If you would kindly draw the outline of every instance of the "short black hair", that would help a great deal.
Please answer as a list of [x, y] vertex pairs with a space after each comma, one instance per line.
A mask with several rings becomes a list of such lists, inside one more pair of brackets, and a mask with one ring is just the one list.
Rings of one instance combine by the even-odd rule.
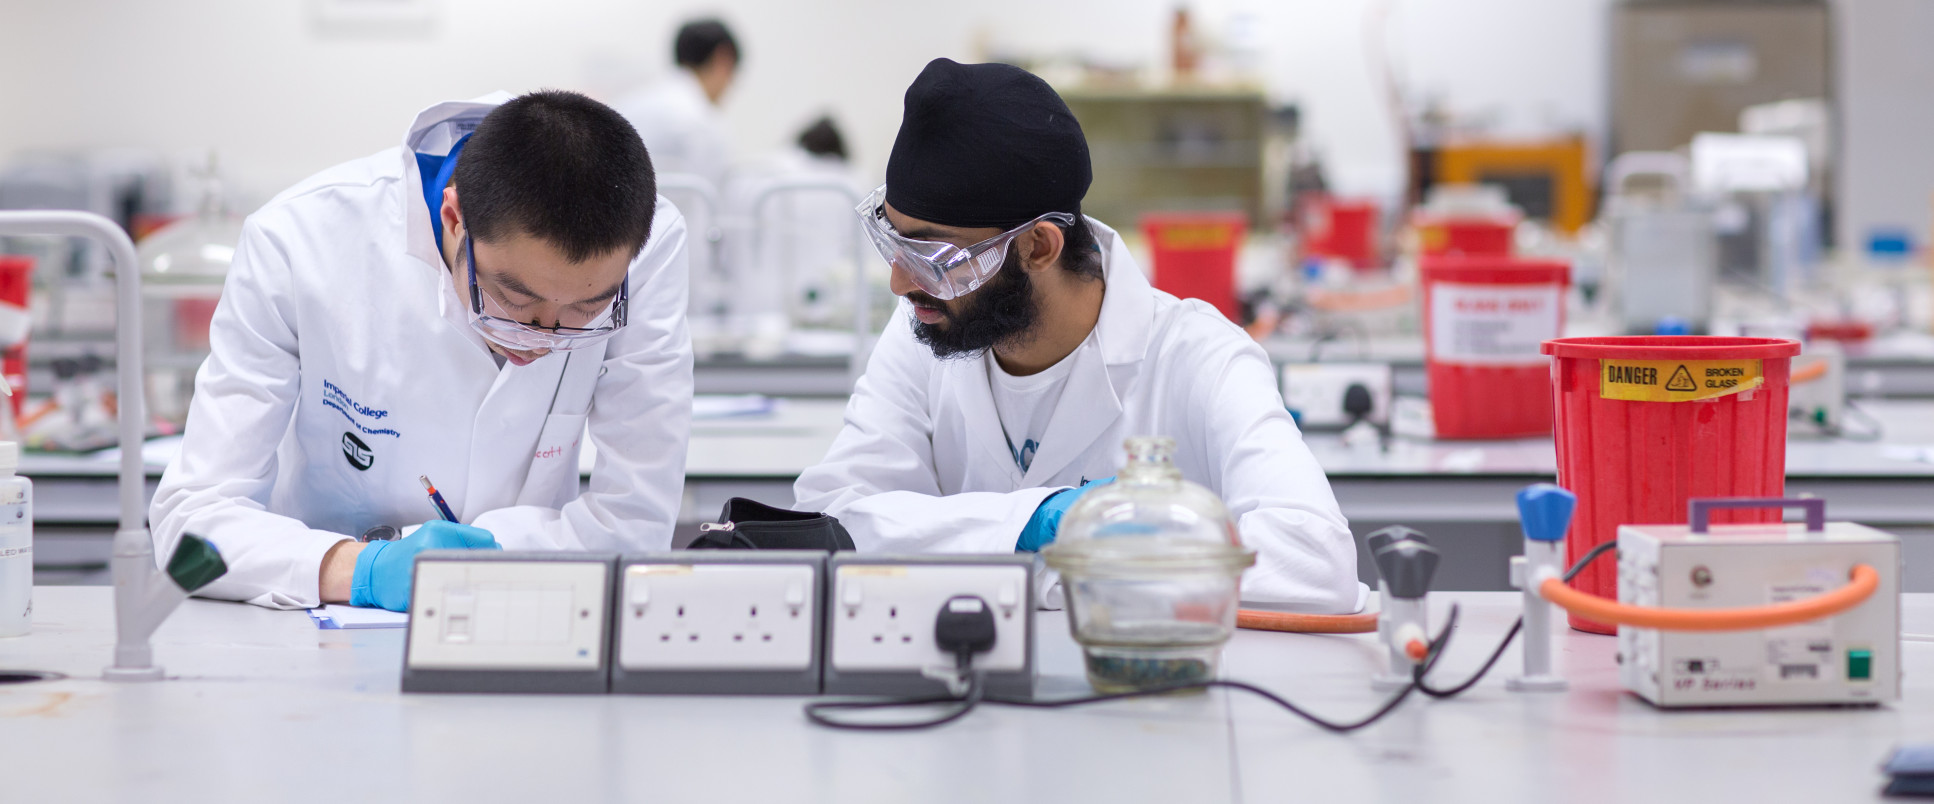
[[729, 29], [719, 19], [701, 19], [688, 22], [679, 28], [675, 38], [674, 53], [676, 64], [688, 68], [696, 68], [707, 62], [722, 48], [727, 50], [736, 61], [740, 58], [740, 50], [736, 40]]
[[1060, 227], [1065, 235], [1060, 264], [1067, 270], [1085, 279], [1103, 279], [1105, 275], [1104, 256], [1100, 250], [1098, 240], [1087, 219], [1076, 210], [1074, 224]]
[[452, 175], [465, 225], [475, 239], [493, 242], [522, 233], [558, 247], [569, 261], [577, 262], [618, 251], [636, 255], [650, 234], [657, 195], [653, 167], [636, 129], [614, 110], [580, 93], [557, 90], [544, 90], [520, 96], [494, 109], [482, 120], [464, 148]]
[[799, 134], [796, 141], [802, 149], [815, 156], [829, 156], [845, 161], [848, 157], [842, 134], [830, 116], [822, 116]]

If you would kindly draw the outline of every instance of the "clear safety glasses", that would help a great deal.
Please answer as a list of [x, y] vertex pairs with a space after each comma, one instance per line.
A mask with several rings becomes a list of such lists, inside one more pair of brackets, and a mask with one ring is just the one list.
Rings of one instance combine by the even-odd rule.
[[567, 351], [593, 345], [613, 335], [626, 324], [628, 300], [628, 280], [620, 284], [617, 295], [602, 312], [588, 317], [574, 314], [567, 308], [560, 312], [557, 326], [546, 327], [518, 322], [499, 301], [479, 288], [471, 238], [465, 237], [465, 253], [472, 314], [471, 325], [486, 339], [504, 348], [519, 351]]
[[1075, 223], [1074, 215], [1052, 211], [1011, 230], [964, 248], [943, 242], [909, 239], [898, 234], [887, 220], [884, 207], [886, 188], [883, 184], [855, 208], [863, 223], [863, 227], [883, 258], [891, 265], [905, 270], [918, 288], [937, 299], [950, 300], [976, 290], [996, 273], [1004, 262], [1008, 244], [1016, 237], [1042, 221], [1052, 221], [1064, 227]]

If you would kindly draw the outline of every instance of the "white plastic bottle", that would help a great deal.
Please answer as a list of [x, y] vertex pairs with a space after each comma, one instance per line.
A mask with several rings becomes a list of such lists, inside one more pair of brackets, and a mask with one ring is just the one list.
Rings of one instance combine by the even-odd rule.
[[25, 636], [31, 628], [33, 571], [32, 526], [33, 521], [31, 480], [16, 475], [21, 450], [16, 442], [0, 441], [0, 637]]

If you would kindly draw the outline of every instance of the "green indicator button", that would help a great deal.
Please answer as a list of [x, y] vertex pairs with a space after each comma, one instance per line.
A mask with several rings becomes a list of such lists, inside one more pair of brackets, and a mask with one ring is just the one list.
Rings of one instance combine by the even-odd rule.
[[1870, 680], [1872, 676], [1872, 651], [1867, 649], [1853, 649], [1848, 651], [1848, 659], [1847, 676], [1849, 680]]

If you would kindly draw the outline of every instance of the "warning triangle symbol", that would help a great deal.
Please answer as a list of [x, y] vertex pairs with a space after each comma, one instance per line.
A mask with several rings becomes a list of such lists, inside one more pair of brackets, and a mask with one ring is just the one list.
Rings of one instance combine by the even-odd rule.
[[1667, 391], [1682, 392], [1690, 392], [1697, 391], [1698, 387], [1689, 372], [1686, 366], [1682, 364], [1677, 369], [1670, 377], [1665, 387]]

